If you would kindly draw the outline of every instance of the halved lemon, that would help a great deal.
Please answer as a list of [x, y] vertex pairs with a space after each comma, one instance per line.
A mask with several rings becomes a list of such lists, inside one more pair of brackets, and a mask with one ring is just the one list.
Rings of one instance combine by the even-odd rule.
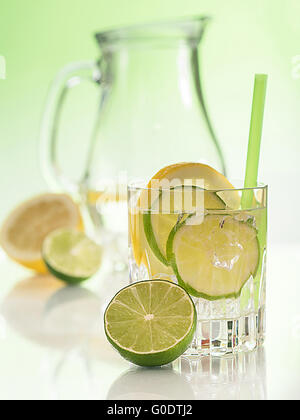
[[180, 285], [184, 287], [191, 295], [209, 300], [217, 300], [223, 298], [233, 298], [239, 296], [244, 285], [251, 276], [255, 277], [259, 265], [260, 253], [260, 248], [256, 229], [248, 223], [235, 219], [232, 215], [210, 214], [205, 217], [203, 223], [199, 224], [196, 219], [194, 223], [191, 216], [187, 225], [187, 220], [175, 227], [170, 235], [167, 246], [167, 254]]
[[43, 194], [21, 204], [8, 216], [2, 227], [0, 234], [0, 242], [2, 247], [9, 257], [22, 265], [39, 273], [46, 273], [47, 269], [42, 258], [42, 245], [45, 238], [50, 232], [63, 227], [82, 230], [83, 226], [82, 219], [78, 207], [69, 196], [62, 194]]

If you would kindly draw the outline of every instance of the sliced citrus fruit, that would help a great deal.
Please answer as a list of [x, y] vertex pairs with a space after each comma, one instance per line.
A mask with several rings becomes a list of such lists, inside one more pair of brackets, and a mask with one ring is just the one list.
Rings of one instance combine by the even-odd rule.
[[170, 189], [161, 191], [158, 198], [153, 204], [149, 212], [144, 213], [143, 220], [145, 233], [148, 243], [156, 257], [166, 266], [170, 265], [167, 258], [166, 251], [166, 247], [169, 235], [176, 224], [183, 220], [187, 215], [196, 211], [201, 213], [203, 218], [205, 209], [225, 209], [225, 204], [216, 194], [195, 186], [179, 186]]
[[167, 246], [168, 256], [179, 283], [192, 295], [210, 300], [214, 300], [239, 296], [244, 285], [251, 276], [255, 276], [259, 263], [259, 243], [257, 237], [257, 231], [251, 224], [240, 221], [229, 215], [207, 215], [202, 223], [193, 225], [191, 217], [188, 225], [186, 221], [175, 227], [170, 235]]
[[139, 267], [143, 266], [147, 271], [148, 275], [146, 276], [149, 278], [164, 278], [165, 274], [171, 277], [174, 274], [171, 267], [167, 267], [156, 257], [148, 243], [145, 234], [143, 220], [143, 212], [135, 212], [129, 210], [130, 237], [135, 264]]
[[147, 186], [150, 188], [154, 181], [160, 181], [165, 180], [172, 181], [172, 186], [181, 185], [187, 185], [188, 181], [192, 185], [200, 185], [196, 182], [203, 179], [203, 187], [207, 190], [215, 190], [220, 198], [225, 202], [226, 206], [233, 208], [239, 208], [240, 202], [240, 197], [237, 191], [220, 191], [223, 190], [232, 190], [234, 187], [227, 179], [224, 175], [207, 165], [199, 163], [184, 162], [184, 163], [173, 164], [162, 169], [155, 175], [153, 177]]
[[84, 233], [70, 229], [61, 229], [53, 232], [48, 235], [44, 242], [42, 250], [43, 258], [47, 267], [52, 274], [58, 278], [70, 284], [77, 284], [93, 276], [99, 269], [101, 262], [102, 251], [101, 247], [88, 238]]
[[108, 339], [124, 358], [135, 364], [142, 366], [158, 366], [167, 364], [173, 361], [183, 354], [190, 344], [193, 338], [196, 326], [196, 311], [193, 301], [184, 289], [173, 283], [161, 280], [151, 280], [132, 284], [118, 292], [107, 307], [104, 317], [105, 331]]
[[1, 229], [0, 238], [1, 245], [9, 257], [26, 267], [41, 273], [48, 272], [42, 259], [41, 251], [44, 238], [53, 230], [63, 227], [68, 227], [82, 229], [82, 221], [78, 207], [68, 195], [60, 194], [44, 194], [27, 201], [19, 206], [8, 216]]
[[[140, 267], [141, 265], [146, 263], [147, 268], [150, 277], [164, 273], [172, 276], [172, 269], [166, 265], [165, 253], [157, 251], [164, 249], [164, 243], [157, 248], [152, 241], [152, 248], [148, 242], [144, 230], [144, 210], [150, 208], [159, 196], [159, 191], [156, 189], [157, 194], [155, 194], [156, 181], [161, 181], [166, 180], [172, 182], [171, 186], [187, 185], [187, 181], [192, 185], [199, 185], [198, 181], [202, 179], [204, 188], [214, 190], [216, 195], [224, 202], [226, 207], [238, 209], [240, 205], [240, 197], [237, 191], [232, 191], [233, 187], [226, 177], [209, 166], [198, 163], [179, 163], [164, 168], [157, 173], [151, 180], [148, 185], [148, 189], [142, 189], [136, 207], [139, 211], [133, 211], [129, 210], [130, 230], [130, 235], [133, 253], [136, 264]], [[161, 225], [162, 235], [162, 242], [165, 242], [168, 231], [173, 222], [174, 216], [168, 220], [165, 216], [165, 226]], [[219, 191], [226, 189], [231, 191]]]

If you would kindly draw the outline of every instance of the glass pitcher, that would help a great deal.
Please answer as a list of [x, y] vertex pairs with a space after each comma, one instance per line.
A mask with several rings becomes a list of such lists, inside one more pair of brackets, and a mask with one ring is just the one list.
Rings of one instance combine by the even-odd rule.
[[[205, 17], [194, 17], [176, 21], [135, 26], [98, 33], [96, 37], [101, 51], [101, 59], [97, 62], [81, 62], [70, 65], [59, 74], [51, 89], [42, 127], [42, 158], [44, 172], [49, 183], [54, 189], [62, 189], [79, 199], [86, 211], [87, 218], [96, 233], [113, 233], [117, 235], [127, 232], [127, 184], [134, 179], [149, 179], [160, 169], [170, 164], [186, 161], [207, 163], [225, 174], [224, 160], [206, 109], [200, 77], [198, 47], [209, 19]], [[61, 116], [69, 90], [85, 81], [92, 82], [99, 91], [100, 99], [91, 138], [80, 141], [89, 141], [89, 147], [84, 169], [78, 180], [73, 181], [65, 174], [63, 164], [58, 163], [58, 136], [60, 129]], [[68, 157], [72, 160], [72, 149]], [[103, 239], [104, 235], [95, 235]]]

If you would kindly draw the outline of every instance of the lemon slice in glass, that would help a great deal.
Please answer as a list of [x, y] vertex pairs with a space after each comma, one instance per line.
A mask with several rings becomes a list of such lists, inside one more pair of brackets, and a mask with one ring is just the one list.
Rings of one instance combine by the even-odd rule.
[[217, 194], [229, 208], [239, 208], [240, 204], [240, 197], [237, 191], [233, 192], [234, 187], [225, 176], [208, 165], [196, 162], [184, 162], [166, 166], [168, 167], [163, 168], [153, 176], [148, 185], [149, 189], [153, 185], [157, 185], [157, 182], [168, 181], [172, 182], [172, 187], [179, 185], [187, 185], [188, 181], [192, 185], [199, 185], [198, 181], [203, 180], [203, 188], [206, 190], [214, 190], [219, 191]]

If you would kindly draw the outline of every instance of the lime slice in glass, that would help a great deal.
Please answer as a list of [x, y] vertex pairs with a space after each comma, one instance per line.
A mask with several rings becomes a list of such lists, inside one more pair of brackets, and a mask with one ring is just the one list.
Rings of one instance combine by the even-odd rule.
[[193, 338], [196, 326], [196, 311], [193, 301], [185, 290], [176, 284], [162, 280], [151, 280], [132, 284], [119, 292], [112, 300], [106, 310], [104, 318], [105, 330], [108, 339], [124, 358], [135, 364], [142, 366], [159, 366], [167, 364], [173, 361], [186, 351]]
[[240, 221], [229, 215], [215, 215], [206, 215], [204, 221], [198, 225], [197, 219], [193, 225], [193, 216], [176, 226], [170, 235], [167, 246], [167, 254], [179, 283], [192, 295], [210, 300], [215, 300], [223, 298], [233, 298], [239, 296], [244, 285], [251, 276], [255, 277], [259, 263], [259, 245], [256, 228], [249, 223]]
[[45, 263], [51, 274], [64, 281], [70, 284], [77, 284], [93, 276], [98, 270], [100, 266], [102, 252], [101, 247], [88, 238], [84, 233], [69, 229], [61, 229], [55, 231], [48, 235], [43, 244], [42, 254]]
[[205, 209], [225, 209], [226, 205], [216, 193], [206, 191], [198, 186], [179, 186], [166, 190], [161, 191], [158, 198], [153, 204], [149, 212], [144, 213], [143, 220], [145, 233], [148, 243], [154, 254], [165, 266], [170, 265], [166, 254], [166, 247], [169, 236], [172, 230], [177, 223], [185, 218], [189, 214], [202, 210], [203, 215]]

